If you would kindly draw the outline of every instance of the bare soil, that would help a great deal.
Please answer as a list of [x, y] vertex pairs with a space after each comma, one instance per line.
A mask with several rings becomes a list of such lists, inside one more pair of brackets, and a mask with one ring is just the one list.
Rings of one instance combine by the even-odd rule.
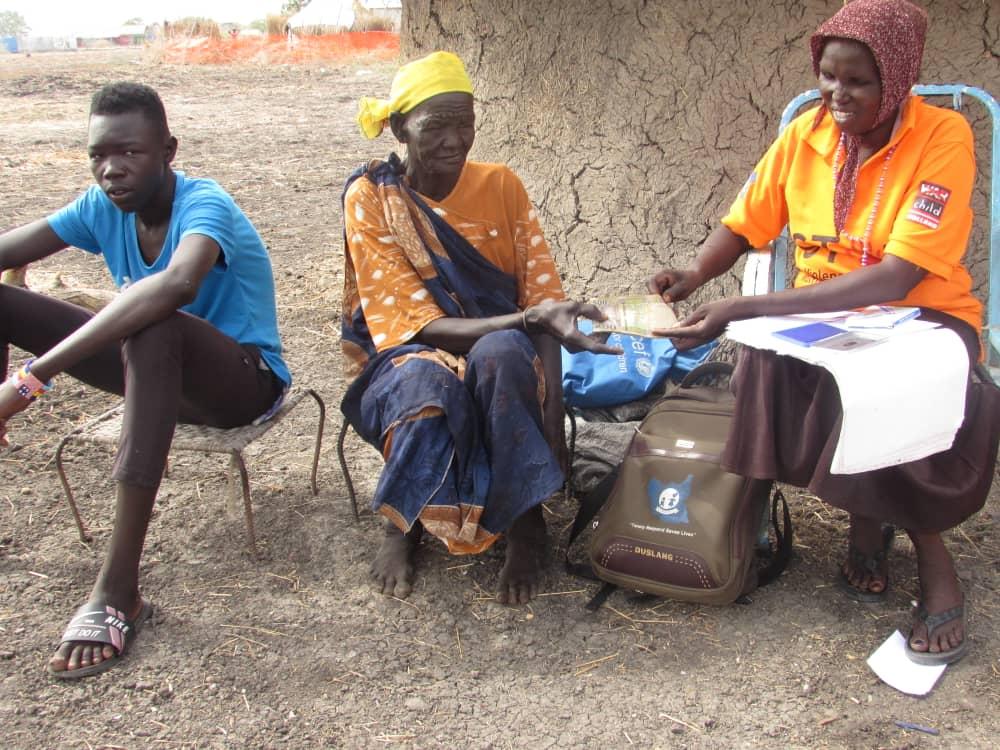
[[[503, 549], [475, 557], [449, 557], [436, 542], [423, 543], [414, 593], [406, 602], [383, 598], [371, 590], [367, 570], [381, 537], [380, 525], [370, 514], [355, 523], [336, 461], [337, 405], [342, 394], [337, 325], [342, 280], [340, 189], [351, 167], [390, 148], [388, 140], [366, 144], [352, 125], [357, 96], [387, 91], [392, 65], [369, 59], [342, 65], [198, 67], [163, 66], [129, 51], [0, 56], [0, 226], [15, 226], [61, 207], [90, 182], [84, 151], [86, 110], [92, 90], [109, 79], [139, 78], [160, 90], [180, 143], [179, 169], [215, 178], [232, 193], [259, 228], [272, 254], [287, 356], [300, 384], [317, 389], [330, 408], [317, 498], [309, 492], [308, 469], [316, 411], [306, 404], [248, 451], [259, 535], [257, 557], [244, 550], [242, 518], [227, 513], [226, 463], [217, 456], [177, 454], [160, 493], [141, 569], [145, 595], [158, 609], [123, 663], [103, 675], [75, 683], [56, 683], [44, 668], [70, 614], [85, 598], [100, 564], [111, 523], [110, 452], [99, 448], [70, 448], [69, 475], [95, 536], [92, 546], [80, 543], [51, 460], [60, 436], [114, 401], [63, 376], [53, 393], [11, 422], [12, 448], [0, 454], [0, 715], [7, 748], [99, 748], [439, 747], [928, 748], [995, 747], [1000, 688], [998, 503], [994, 496], [979, 516], [947, 535], [970, 603], [972, 652], [924, 700], [908, 697], [879, 682], [864, 660], [895, 628], [907, 628], [909, 604], [918, 592], [913, 549], [899, 536], [891, 557], [891, 590], [883, 605], [862, 605], [846, 600], [831, 583], [844, 547], [845, 517], [804, 493], [792, 491], [797, 553], [789, 571], [745, 605], [710, 607], [616, 595], [595, 615], [582, 608], [594, 588], [565, 574], [559, 561], [575, 506], [558, 497], [546, 505], [553, 551], [539, 598], [528, 606], [505, 608], [493, 599]], [[42, 287], [58, 272], [72, 285], [110, 288], [101, 262], [71, 250], [32, 269], [28, 283]], [[363, 504], [369, 499], [381, 464], [377, 453], [353, 439], [347, 453]], [[896, 719], [937, 729], [937, 736], [897, 728]]]

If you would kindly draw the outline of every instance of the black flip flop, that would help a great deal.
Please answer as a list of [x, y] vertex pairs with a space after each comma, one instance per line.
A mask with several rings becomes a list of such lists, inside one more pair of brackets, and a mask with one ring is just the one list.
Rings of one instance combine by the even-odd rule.
[[[912, 628], [910, 634], [906, 641], [905, 648], [906, 655], [912, 662], [923, 665], [948, 665], [956, 662], [967, 654], [969, 646], [967, 633], [959, 645], [949, 650], [937, 652], [915, 650], [909, 645], [913, 635]], [[917, 607], [914, 613], [914, 618], [922, 622], [926, 626], [928, 643], [932, 638], [935, 631], [944, 625], [959, 618], [965, 626], [965, 609], [963, 596], [963, 603], [955, 607], [936, 614], [930, 614], [922, 602]]]
[[[882, 548], [870, 555], [866, 555], [851, 544], [848, 548], [848, 561], [853, 568], [866, 571], [873, 576], [880, 574], [881, 568], [886, 561], [895, 536], [895, 527], [887, 526], [882, 529]], [[884, 600], [889, 588], [888, 570], [886, 570], [885, 584], [882, 590], [877, 592], [858, 588], [852, 584], [844, 570], [840, 568], [836, 579], [838, 587], [848, 596], [856, 601], [867, 603], [879, 602]]]
[[95, 664], [71, 670], [54, 670], [49, 666], [49, 673], [58, 680], [74, 680], [104, 672], [116, 665], [125, 655], [128, 647], [143, 625], [153, 614], [153, 606], [143, 599], [139, 613], [134, 620], [129, 620], [123, 612], [102, 602], [88, 602], [77, 610], [61, 638], [61, 643], [72, 642], [103, 644], [109, 645], [117, 652], [114, 656]]

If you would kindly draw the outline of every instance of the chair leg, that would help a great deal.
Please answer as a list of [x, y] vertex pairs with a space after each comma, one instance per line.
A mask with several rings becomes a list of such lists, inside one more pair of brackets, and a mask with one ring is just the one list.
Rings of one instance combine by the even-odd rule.
[[69, 484], [64, 468], [62, 460], [62, 455], [64, 448], [73, 435], [67, 435], [60, 442], [57, 448], [55, 456], [55, 460], [57, 471], [63, 487], [66, 498], [69, 504], [76, 523], [81, 541], [88, 543], [92, 541], [92, 537], [86, 529], [80, 514]]
[[317, 473], [321, 447], [325, 424], [325, 404], [318, 394], [313, 389], [308, 389], [307, 393], [312, 396], [315, 400], [319, 409], [319, 419], [317, 428], [311, 476], [311, 484], [312, 492], [314, 496], [318, 495], [317, 477]]
[[564, 487], [564, 499], [568, 501], [572, 499], [573, 495], [573, 479], [577, 430], [576, 414], [574, 409], [571, 407], [566, 410], [566, 414], [569, 416], [570, 422], [569, 456]]
[[241, 482], [244, 508], [244, 513], [246, 522], [248, 550], [252, 556], [256, 554], [256, 544], [253, 511], [251, 501], [251, 497], [249, 479], [245, 463], [240, 451], [233, 450], [231, 454], [232, 463], [238, 470]]
[[355, 490], [346, 460], [344, 452], [344, 445], [347, 432], [350, 426], [347, 420], [343, 419], [337, 445], [337, 453], [341, 469], [348, 491], [354, 517], [356, 521], [359, 521], [359, 515]]

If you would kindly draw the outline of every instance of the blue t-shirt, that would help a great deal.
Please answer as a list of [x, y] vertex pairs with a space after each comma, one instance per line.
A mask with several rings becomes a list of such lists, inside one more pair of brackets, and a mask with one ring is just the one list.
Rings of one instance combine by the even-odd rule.
[[141, 253], [137, 236], [134, 213], [126, 213], [117, 208], [97, 185], [93, 185], [73, 202], [47, 218], [51, 228], [67, 244], [102, 256], [119, 288], [166, 269], [182, 238], [191, 234], [201, 234], [214, 240], [222, 250], [220, 259], [204, 278], [195, 301], [181, 309], [185, 312], [202, 318], [239, 343], [255, 345], [272, 371], [288, 385], [292, 380], [282, 356], [277, 323], [273, 274], [267, 251], [255, 228], [227, 193], [214, 180], [188, 177], [178, 170], [170, 222], [161, 253], [154, 263], [147, 264]]

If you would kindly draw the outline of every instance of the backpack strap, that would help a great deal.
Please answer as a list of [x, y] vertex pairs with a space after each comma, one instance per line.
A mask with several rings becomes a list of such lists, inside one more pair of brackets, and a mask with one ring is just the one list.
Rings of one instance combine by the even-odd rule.
[[579, 508], [573, 523], [565, 549], [564, 562], [566, 571], [571, 574], [592, 580], [600, 580], [594, 573], [590, 563], [575, 563], [570, 560], [569, 551], [576, 539], [594, 518], [609, 496], [619, 473], [619, 467], [615, 466], [597, 485], [581, 498]]
[[697, 366], [686, 374], [679, 384], [679, 388], [691, 387], [699, 381], [703, 379], [715, 378], [724, 376], [729, 377], [733, 374], [734, 367], [731, 363], [724, 361], [708, 361]]
[[[770, 551], [770, 559], [767, 565], [758, 570], [758, 587], [763, 586], [775, 580], [786, 568], [792, 553], [793, 531], [788, 505], [780, 489], [776, 488], [772, 496], [770, 513], [771, 523], [775, 536], [776, 543], [774, 549]], [[780, 529], [777, 520], [779, 502], [782, 509], [782, 523]]]
[[603, 586], [598, 591], [585, 606], [585, 609], [591, 612], [596, 612], [605, 602], [614, 591], [618, 589], [617, 585], [606, 581]]

